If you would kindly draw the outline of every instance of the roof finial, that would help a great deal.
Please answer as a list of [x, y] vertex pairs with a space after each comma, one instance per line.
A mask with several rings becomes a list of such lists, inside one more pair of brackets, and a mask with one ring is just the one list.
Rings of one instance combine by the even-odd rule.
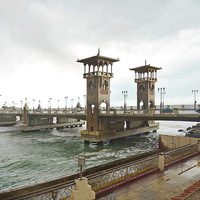
[[145, 60], [145, 67], [146, 65], [146, 58]]
[[100, 55], [100, 48], [98, 48], [98, 52], [97, 55]]

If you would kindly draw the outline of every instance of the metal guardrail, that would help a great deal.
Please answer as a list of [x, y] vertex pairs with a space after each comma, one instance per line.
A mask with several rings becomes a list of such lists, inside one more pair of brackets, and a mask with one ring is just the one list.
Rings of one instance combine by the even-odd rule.
[[197, 144], [187, 145], [178, 148], [165, 153], [164, 154], [164, 163], [167, 164], [173, 162], [174, 162], [174, 161], [187, 156], [199, 151], [198, 148], [198, 142]]
[[[89, 183], [94, 191], [99, 191], [112, 186], [132, 179], [137, 176], [149, 171], [158, 169], [159, 156], [158, 155], [151, 156], [147, 158], [136, 161], [107, 169], [96, 174], [92, 174], [87, 176]], [[7, 200], [62, 200], [66, 200], [70, 198], [71, 189], [75, 189], [75, 184], [73, 180], [63, 183], [43, 189], [33, 191], [26, 195], [11, 196], [8, 198], [4, 198]], [[199, 153], [199, 144], [195, 144], [191, 145], [188, 145], [172, 150], [168, 152], [164, 153], [165, 164], [173, 163], [175, 161], [183, 158], [195, 153]], [[111, 196], [104, 200], [110, 199], [112, 200]], [[0, 196], [1, 198], [1, 193]]]

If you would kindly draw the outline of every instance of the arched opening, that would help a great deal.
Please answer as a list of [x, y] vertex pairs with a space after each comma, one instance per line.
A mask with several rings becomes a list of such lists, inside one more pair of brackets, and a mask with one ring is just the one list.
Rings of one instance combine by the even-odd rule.
[[139, 87], [139, 92], [144, 92], [145, 89], [143, 85], [141, 84]]
[[144, 100], [140, 101], [140, 105], [139, 103], [140, 109], [145, 109], [145, 102], [143, 101]]
[[108, 88], [108, 82], [105, 80], [104, 79], [103, 86], [103, 90], [107, 90]]
[[89, 81], [88, 86], [89, 89], [92, 90], [94, 89], [94, 85], [92, 81]]
[[150, 87], [150, 89], [152, 92], [155, 88], [154, 84], [151, 84]]
[[104, 101], [101, 101], [99, 105], [99, 108], [101, 111], [102, 112], [106, 113], [105, 112], [107, 113], [109, 110], [109, 104], [106, 100], [102, 100]]
[[154, 108], [154, 101], [152, 99], [149, 103], [149, 108]]
[[95, 105], [93, 104], [91, 104], [90, 108], [91, 106], [91, 113], [95, 113], [94, 112]]

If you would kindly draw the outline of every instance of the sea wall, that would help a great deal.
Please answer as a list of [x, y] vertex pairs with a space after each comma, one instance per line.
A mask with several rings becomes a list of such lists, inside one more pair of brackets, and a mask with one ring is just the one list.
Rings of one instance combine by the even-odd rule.
[[160, 142], [160, 146], [165, 148], [172, 149], [178, 148], [189, 144], [193, 144], [198, 143], [199, 140], [200, 142], [200, 138], [196, 138], [180, 136], [163, 135], [159, 135]]

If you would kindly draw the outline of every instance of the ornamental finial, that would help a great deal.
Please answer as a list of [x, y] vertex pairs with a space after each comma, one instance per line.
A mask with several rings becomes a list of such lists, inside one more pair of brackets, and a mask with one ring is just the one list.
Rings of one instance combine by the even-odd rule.
[[99, 57], [100, 53], [100, 48], [98, 48], [98, 52], [97, 54]]

